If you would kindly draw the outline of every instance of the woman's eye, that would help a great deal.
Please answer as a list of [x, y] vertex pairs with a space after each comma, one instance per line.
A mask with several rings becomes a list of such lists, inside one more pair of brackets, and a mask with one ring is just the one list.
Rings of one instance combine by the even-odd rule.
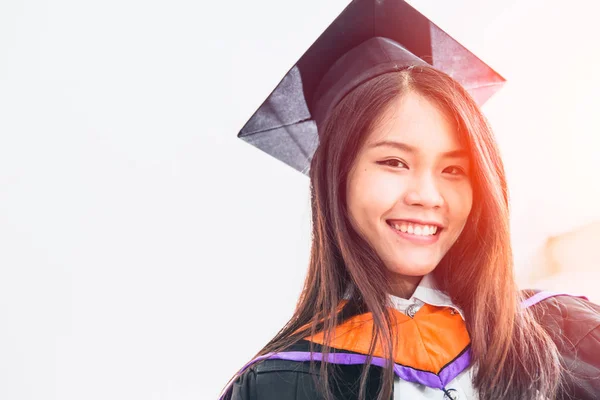
[[461, 167], [455, 166], [450, 166], [445, 169], [444, 172], [447, 172], [451, 174], [452, 175], [466, 175], [466, 172]]
[[388, 160], [387, 160], [379, 162], [380, 164], [397, 168], [400, 167], [404, 168], [408, 168], [406, 164], [402, 161], [397, 159], [390, 159]]

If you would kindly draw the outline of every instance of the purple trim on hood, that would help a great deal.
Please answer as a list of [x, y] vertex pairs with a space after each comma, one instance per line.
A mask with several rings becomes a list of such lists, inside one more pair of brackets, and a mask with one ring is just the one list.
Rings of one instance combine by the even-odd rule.
[[444, 387], [450, 382], [454, 379], [470, 365], [471, 361], [471, 355], [470, 348], [469, 348], [456, 358], [450, 363], [444, 367], [442, 369], [439, 374], [442, 383]]
[[[395, 374], [404, 380], [419, 383], [431, 387], [438, 388], [442, 388], [443, 384], [441, 378], [430, 372], [416, 370], [402, 365], [394, 364], [394, 370]], [[351, 365], [362, 364], [366, 364], [368, 355], [345, 353], [328, 353], [327, 362], [334, 364]], [[307, 362], [311, 360], [311, 353], [309, 352], [282, 352], [271, 355], [270, 359], [281, 359], [286, 360]], [[385, 359], [380, 357], [373, 357], [370, 364], [380, 367], [385, 367], [387, 363]], [[315, 361], [324, 361], [324, 353], [312, 353], [312, 359]]]
[[[459, 374], [467, 368], [470, 362], [470, 350], [468, 349], [457, 358], [443, 368], [439, 375], [430, 372], [418, 370], [398, 364], [394, 364], [394, 373], [403, 380], [421, 384], [433, 388], [442, 389]], [[239, 371], [237, 375], [241, 374], [251, 365], [259, 361], [267, 359], [277, 359], [302, 362], [314, 361], [324, 361], [324, 354], [316, 352], [312, 354], [312, 358], [310, 352], [288, 352], [270, 353], [256, 358], [248, 363]], [[328, 353], [327, 362], [334, 364], [351, 365], [366, 364], [368, 356], [360, 354], [344, 353]], [[381, 367], [386, 367], [386, 359], [379, 357], [373, 357], [370, 364]], [[235, 379], [234, 379], [224, 392], [227, 392]]]
[[541, 291], [532, 296], [521, 303], [521, 308], [527, 308], [532, 306], [546, 299], [557, 296], [565, 296], [563, 295], [582, 298], [586, 300], [590, 300], [585, 296], [579, 296], [566, 293], [553, 292], [549, 291]]

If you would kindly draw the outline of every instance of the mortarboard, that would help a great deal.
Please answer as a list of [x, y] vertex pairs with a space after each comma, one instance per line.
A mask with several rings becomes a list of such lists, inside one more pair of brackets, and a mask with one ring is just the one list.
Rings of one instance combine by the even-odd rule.
[[404, 1], [400, 0], [353, 0], [288, 72], [269, 96], [239, 132], [238, 137], [304, 173], [308, 172], [311, 160], [318, 143], [318, 126], [327, 113], [353, 88], [378, 75], [411, 65], [428, 64], [452, 77], [468, 91], [480, 106], [501, 87], [505, 80], [485, 63]]

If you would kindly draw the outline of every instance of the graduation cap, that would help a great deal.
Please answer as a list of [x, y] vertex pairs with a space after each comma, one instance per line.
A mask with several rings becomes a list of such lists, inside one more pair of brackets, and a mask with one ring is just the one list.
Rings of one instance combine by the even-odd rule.
[[486, 64], [403, 0], [353, 0], [288, 72], [279, 84], [240, 131], [238, 137], [304, 173], [308, 173], [310, 162], [319, 142], [318, 127], [326, 115], [343, 97], [360, 84], [379, 75], [412, 65], [428, 64], [449, 75], [463, 86], [480, 106], [501, 87], [505, 80]]

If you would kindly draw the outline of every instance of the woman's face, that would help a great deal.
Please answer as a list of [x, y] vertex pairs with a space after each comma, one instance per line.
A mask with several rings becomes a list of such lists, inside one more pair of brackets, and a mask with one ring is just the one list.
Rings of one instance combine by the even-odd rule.
[[394, 277], [401, 280], [426, 275], [434, 269], [462, 232], [472, 206], [472, 188], [469, 176], [469, 160], [466, 149], [460, 144], [457, 132], [449, 119], [431, 102], [417, 93], [410, 92], [395, 101], [384, 114], [380, 124], [368, 136], [358, 154], [347, 181], [347, 203], [351, 224], [376, 251]]

